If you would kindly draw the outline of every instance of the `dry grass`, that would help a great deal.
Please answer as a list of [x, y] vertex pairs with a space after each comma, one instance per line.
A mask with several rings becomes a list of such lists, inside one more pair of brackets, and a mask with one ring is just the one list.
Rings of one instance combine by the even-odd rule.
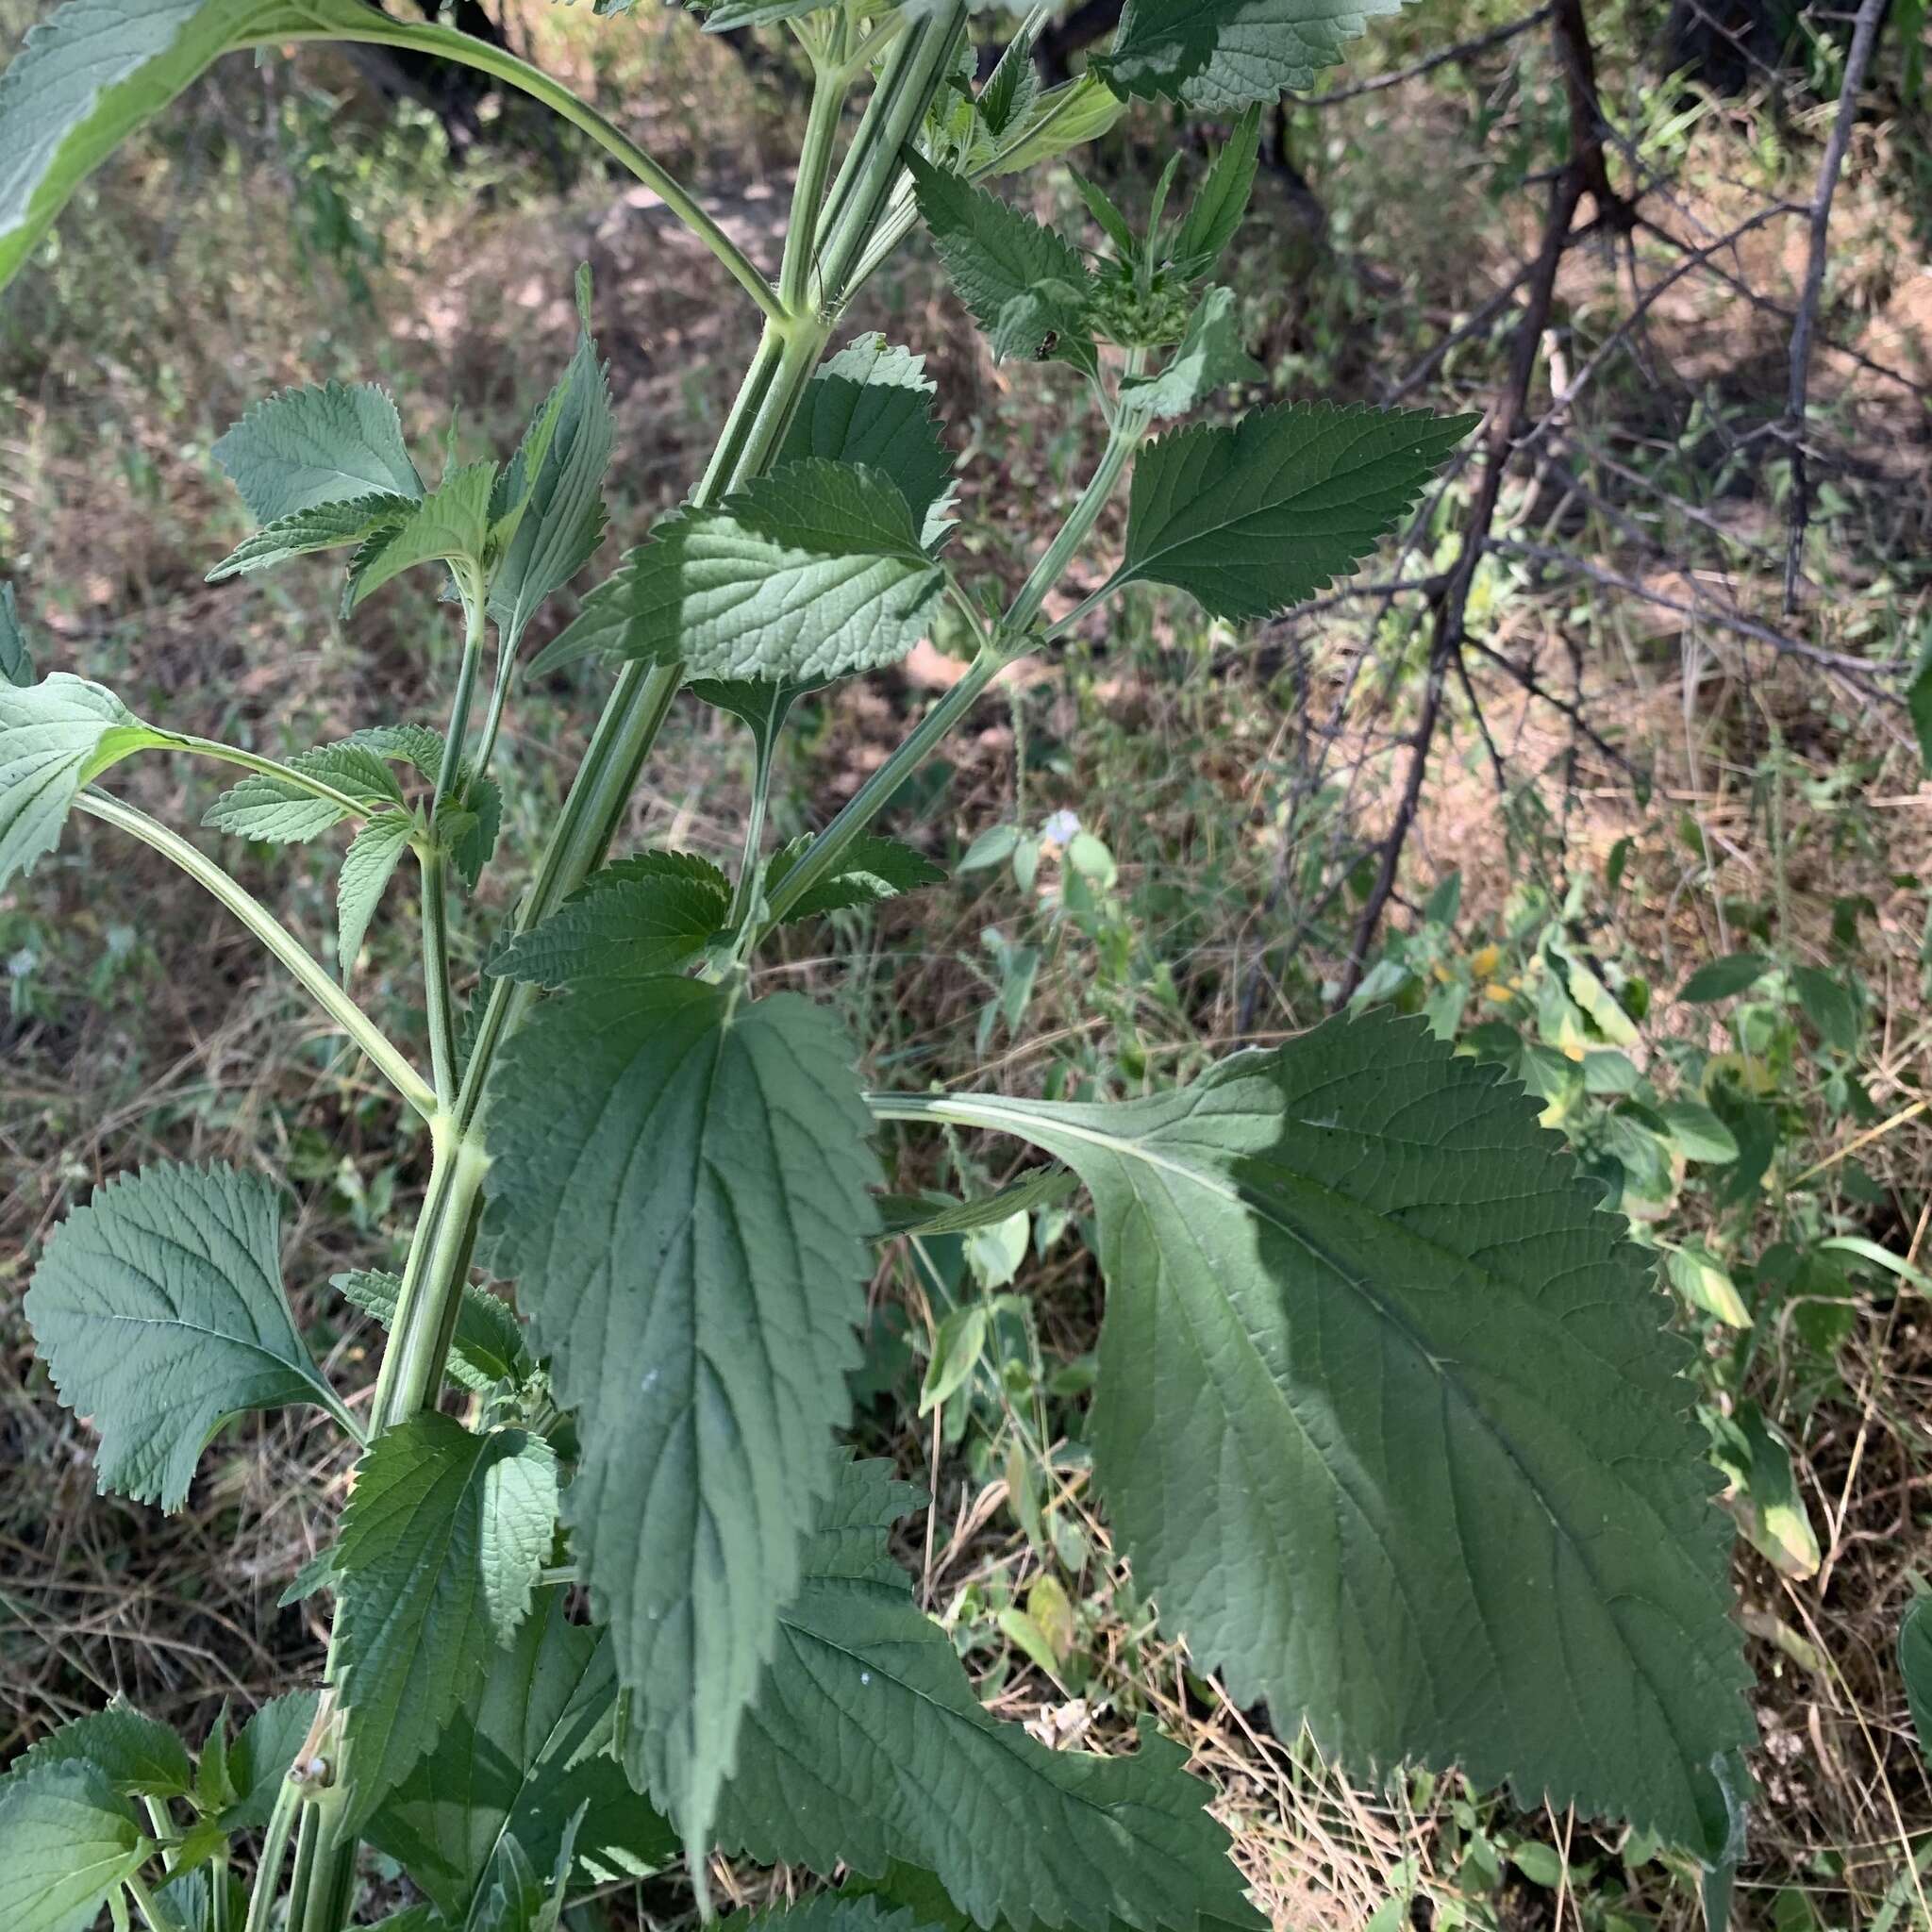
[[[569, 346], [571, 268], [592, 264], [620, 421], [615, 527], [631, 538], [699, 469], [753, 337], [722, 275], [641, 197], [478, 158], [469, 182], [432, 185], [426, 208], [365, 183], [388, 250], [366, 311], [285, 223], [290, 151], [264, 143], [254, 78], [225, 71], [188, 104], [185, 138], [108, 175], [0, 330], [0, 538], [58, 663], [90, 670], [177, 726], [277, 749], [384, 717], [428, 717], [453, 647], [427, 596], [391, 592], [344, 634], [320, 570], [209, 591], [199, 575], [235, 531], [207, 445], [249, 399], [283, 380], [387, 373], [424, 439], [459, 404], [467, 434], [503, 445]], [[278, 1592], [328, 1532], [347, 1469], [334, 1439], [291, 1418], [239, 1425], [209, 1452], [188, 1509], [170, 1520], [93, 1494], [87, 1431], [53, 1403], [16, 1309], [44, 1232], [104, 1174], [153, 1155], [236, 1159], [297, 1178], [285, 1262], [300, 1314], [341, 1388], [366, 1388], [377, 1338], [325, 1286], [336, 1270], [391, 1259], [426, 1165], [386, 1101], [266, 970], [174, 882], [89, 823], [0, 909], [0, 954], [25, 958], [0, 1086], [0, 1757], [115, 1691], [192, 1730], [313, 1672], [325, 1634], [315, 1603], [278, 1609]], [[1072, 806], [1113, 841], [1147, 956], [1165, 958], [1174, 993], [1096, 1005], [1092, 949], [1058, 928], [1026, 1032], [976, 1057], [981, 926], [1046, 930], [1054, 870], [1035, 905], [976, 884], [840, 937], [809, 930], [764, 970], [843, 1003], [887, 1077], [1035, 1085], [1048, 1064], [1104, 1060], [1127, 1033], [1163, 1076], [1240, 1041], [1242, 994], [1264, 974], [1254, 1039], [1307, 1024], [1341, 956], [1303, 881], [1311, 854], [1334, 875], [1385, 825], [1416, 698], [1411, 634], [1347, 608], [1242, 649], [1165, 608], [1096, 631], [1063, 669], [981, 708], [922, 836], [941, 855], [1001, 816]], [[1861, 1073], [1878, 1125], [1830, 1116], [1807, 1088], [1807, 1200], [1921, 1262], [1932, 1116], [1916, 1112], [1931, 1031], [1920, 966], [1932, 814], [1903, 718], [1717, 625], [1600, 586], [1552, 587], [1492, 561], [1480, 635], [1583, 709], [1653, 784], [1649, 792], [1510, 677], [1478, 665], [1474, 687], [1514, 801], [1541, 805], [1541, 840], [1511, 830], [1474, 712], [1459, 708], [1407, 855], [1398, 922], [1456, 865], [1471, 947], [1498, 927], [1526, 869], [1584, 877], [1630, 839], [1629, 885], [1603, 941], [1653, 963], [1662, 987], [1737, 943], [1736, 908], [1767, 904], [1796, 956], [1827, 962], [1834, 909], [1855, 898], [1875, 1022]], [[1923, 1296], [1863, 1294], [1826, 1393], [1789, 1334], [1766, 1336], [1747, 1385], [1786, 1429], [1824, 1562], [1802, 1582], [1740, 1555], [1765, 1743], [1740, 1914], [1751, 1925], [1869, 1924], [1888, 1893], [1923, 1914], [1901, 1848], [1927, 1843], [1932, 1804], [1888, 1650], [1902, 1603], [1927, 1563], [1932, 1338]], [[1009, 1646], [974, 1649], [995, 1709], [1058, 1740], [1118, 1748], [1142, 1710], [1189, 1741], [1277, 1925], [1358, 1927], [1406, 1889], [1430, 1892], [1413, 1924], [1450, 1924], [1471, 1801], [1452, 1779], [1367, 1793], [1196, 1678], [1139, 1602], [1085, 1480], [1058, 1474], [1048, 1500], [1087, 1550], [1076, 1583], [1087, 1680], [1078, 1698]], [[1442, 163], [1466, 140], [1467, 95], [1404, 88], [1323, 123], [1356, 176], [1311, 175], [1351, 225], [1314, 248], [1296, 200], [1271, 182], [1237, 270], [1257, 352], [1288, 384], [1377, 388], [1507, 279], [1535, 215]], [[1824, 357], [1816, 387], [1843, 505], [1827, 522], [1833, 593], [1801, 616], [1806, 638], [1887, 657], [1924, 617], [1932, 508], [1924, 408], [1845, 356]], [[1047, 372], [994, 370], [918, 266], [872, 291], [856, 321], [928, 349], [965, 463], [970, 553], [1008, 575], [1051, 522], [1088, 445]], [[1682, 430], [1693, 409], [1776, 411], [1783, 337], [1775, 317], [1703, 277], [1653, 311], [1641, 366], [1621, 359], [1573, 416], [1574, 444], [1646, 470], [1617, 512], [1652, 518], [1660, 477], [1696, 479], [1728, 458]], [[787, 110], [746, 97], [730, 58], [653, 20], [649, 60], [600, 60], [602, 23], [531, 20], [549, 62], [626, 94], [651, 67], [651, 139], [717, 184], [747, 245], [769, 254]], [[1708, 502], [1683, 489], [1664, 511], [1671, 572], [1551, 472], [1511, 485], [1508, 529], [1562, 543], [1682, 602], [1714, 591], [1775, 622], [1776, 468], [1760, 447]], [[906, 1426], [889, 1443], [933, 1497], [906, 1548], [926, 1607], [957, 1620], [1025, 1590], [1041, 1567], [1002, 1477]], [[1932, 364], [1926, 275], [1890, 179], [1901, 129], [1862, 133], [1840, 208], [1835, 332], [1921, 382]], [[628, 837], [729, 854], [746, 772], [738, 741], [696, 710], [678, 716], [635, 802]], [[779, 832], [815, 822], [886, 755], [938, 654], [838, 694], [797, 756]], [[1480, 1813], [1491, 1832], [1541, 1837], [1599, 1874], [1554, 1891], [1511, 1874], [1471, 1923], [1614, 1932], [1600, 1893], [1620, 1844], [1574, 1820]], [[522, 851], [566, 782], [592, 700], [563, 682], [521, 706], [508, 741], [511, 840]], [[1734, 219], [1765, 120], [1740, 105], [1697, 128], [1670, 222], [1687, 238]], [[1608, 252], [1572, 258], [1552, 354], [1576, 369], [1628, 300], [1628, 264]], [[1099, 1307], [1091, 1270], [1064, 1248], [1030, 1285], [1050, 1359], [1091, 1348]], [[244, 874], [321, 947], [330, 884], [323, 866], [285, 855]], [[216, 785], [200, 772], [143, 763], [124, 783], [150, 810], [192, 824]], [[1624, 1924], [1691, 1924], [1691, 1893], [1656, 1863], [1625, 1875]], [[395, 919], [358, 990], [376, 1006], [409, 1007], [408, 921]], [[1763, 235], [1729, 264], [1750, 285], [1789, 300], [1790, 242]], [[1421, 399], [1458, 404], [1496, 379], [1492, 347], [1457, 354]], [[875, 1292], [930, 1322], [917, 1274], [891, 1262]], [[766, 1897], [788, 1877], [721, 1872], [727, 1898]], [[467, 941], [471, 963], [514, 881], [491, 887]], [[220, 210], [208, 228], [173, 213], [186, 186]], [[1307, 811], [1317, 759], [1341, 803]], [[1856, 1166], [1874, 1198], [1839, 1191]]]

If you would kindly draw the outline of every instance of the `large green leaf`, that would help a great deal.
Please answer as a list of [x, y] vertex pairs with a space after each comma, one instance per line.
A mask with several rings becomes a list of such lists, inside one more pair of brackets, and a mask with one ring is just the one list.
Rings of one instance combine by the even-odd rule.
[[213, 454], [259, 525], [272, 528], [308, 511], [377, 502], [401, 509], [423, 496], [423, 487], [406, 447], [395, 404], [375, 385], [330, 383], [281, 391], [258, 404], [214, 444]]
[[1256, 103], [1273, 103], [1283, 92], [1310, 88], [1317, 71], [1341, 61], [1345, 41], [1363, 32], [1369, 17], [1397, 12], [1402, 0], [1129, 0], [1109, 53], [1093, 63], [1111, 86], [1124, 96], [1177, 99], [1197, 111], [1225, 112]]
[[721, 1807], [719, 1840], [765, 1862], [799, 1863], [827, 1874], [840, 1862], [879, 1878], [898, 1860], [934, 1872], [949, 1896], [982, 1926], [1111, 1928], [1193, 1928], [1203, 1913], [1246, 1927], [1262, 1923], [1244, 1902], [1224, 1830], [1204, 1809], [1211, 1789], [1185, 1774], [1185, 1752], [1146, 1724], [1135, 1754], [1118, 1758], [1049, 1749], [984, 1710], [945, 1633], [919, 1610], [886, 1544], [891, 1523], [924, 1501], [881, 1463], [846, 1463], [806, 1552], [804, 1585], [780, 1614], [781, 1641], [746, 1726], [740, 1769]]
[[513, 1280], [538, 1352], [548, 1357], [559, 1402], [578, 1412], [583, 1454], [562, 1507], [596, 1614], [611, 1624], [619, 1675], [636, 1698], [629, 1762], [694, 1843], [707, 1833], [719, 1788], [737, 1757], [740, 1724], [775, 1636], [775, 1610], [796, 1587], [800, 1539], [833, 1475], [831, 1432], [850, 1412], [845, 1375], [858, 1362], [877, 1170], [843, 1032], [828, 1013], [793, 995], [749, 1003], [716, 986], [666, 978], [541, 1007], [499, 1061], [490, 1110], [491, 1226], [497, 1272]]
[[369, 1826], [370, 1840], [397, 1859], [452, 1924], [462, 1925], [484, 1887], [499, 1840], [512, 1835], [538, 1870], [551, 1869], [571, 1820], [583, 1813], [575, 1840], [575, 1858], [586, 1878], [603, 1880], [647, 1874], [676, 1856], [676, 1836], [628, 1782], [608, 1750], [615, 1730], [618, 1687], [608, 1638], [567, 1621], [562, 1589], [545, 1589], [513, 1643], [465, 1687], [462, 1702], [434, 1746], [383, 1805]]
[[25, 1312], [62, 1402], [100, 1430], [97, 1464], [100, 1486], [173, 1509], [184, 1503], [200, 1452], [222, 1424], [243, 1411], [296, 1403], [314, 1403], [341, 1417], [341, 1405], [304, 1348], [282, 1293], [279, 1257], [279, 1195], [261, 1176], [225, 1167], [205, 1169], [164, 1162], [107, 1182], [52, 1235], [25, 1300]]
[[977, 1097], [940, 1104], [938, 1116], [1021, 1136], [1074, 1166], [1094, 1196], [1108, 1297], [1092, 1437], [1097, 1471], [1138, 1581], [1205, 1667], [1223, 1669], [1238, 1702], [1267, 1696], [1282, 1727], [1305, 1716], [1322, 1746], [1362, 1774], [1409, 1759], [1462, 1766], [1479, 1785], [1511, 1782], [1523, 1800], [1624, 1817], [1712, 1855], [1724, 1840], [1727, 1808], [1714, 1764], [1753, 1737], [1728, 1580], [1729, 1536], [1678, 1371], [1685, 1358], [1641, 1252], [1626, 1242], [1558, 1139], [1536, 1126], [1536, 1105], [1494, 1068], [1457, 1057], [1420, 1024], [1370, 1016], [1224, 1062], [1188, 1090], [1111, 1108]]
[[16, 1771], [45, 1764], [81, 1762], [92, 1765], [118, 1794], [183, 1797], [193, 1788], [193, 1766], [187, 1748], [174, 1729], [118, 1701], [105, 1708], [72, 1721], [34, 1744], [11, 1768]]
[[100, 1773], [82, 1762], [47, 1764], [17, 1771], [0, 1780], [0, 1924], [9, 1932], [87, 1932], [107, 1897], [138, 1870], [153, 1849], [125, 1800], [116, 1795]]
[[869, 466], [885, 474], [898, 486], [921, 528], [921, 541], [929, 546], [946, 527], [945, 508], [951, 498], [954, 459], [931, 408], [937, 386], [924, 374], [924, 358], [889, 344], [875, 333], [860, 336], [828, 359], [811, 381], [778, 455], [780, 463], [817, 458]]
[[908, 151], [907, 158], [921, 213], [957, 292], [987, 334], [999, 356], [1031, 356], [1041, 351], [1051, 334], [1079, 331], [1093, 294], [1091, 276], [1077, 251], [1063, 237], [991, 193]]
[[81, 788], [122, 758], [142, 749], [179, 741], [142, 723], [106, 687], [58, 672], [36, 684], [22, 687], [0, 679], [0, 890], [56, 846], [67, 815]]
[[668, 521], [587, 599], [578, 618], [540, 659], [540, 668], [597, 651], [616, 658], [683, 662], [693, 677], [812, 684], [896, 661], [925, 633], [943, 587], [943, 574], [923, 548], [910, 506], [891, 475], [869, 468], [812, 458], [785, 465], [711, 508], [688, 508]]
[[[491, 1641], [502, 1606], [520, 1592], [525, 1603], [543, 1552], [529, 1522], [532, 1502], [544, 1486], [531, 1477], [554, 1467], [547, 1445], [517, 1429], [474, 1434], [447, 1417], [429, 1410], [382, 1433], [359, 1463], [334, 1558], [338, 1680], [346, 1712], [343, 1757], [345, 1828], [358, 1829], [435, 1740], [477, 1673], [498, 1667]], [[505, 1537], [505, 1513], [523, 1529]]]
[[1253, 411], [1235, 426], [1196, 426], [1164, 437], [1143, 451], [1134, 474], [1125, 555], [1110, 588], [1151, 579], [1192, 593], [1212, 614], [1237, 620], [1283, 611], [1352, 569], [1413, 505], [1436, 466], [1479, 419], [1321, 403], [1287, 405]]

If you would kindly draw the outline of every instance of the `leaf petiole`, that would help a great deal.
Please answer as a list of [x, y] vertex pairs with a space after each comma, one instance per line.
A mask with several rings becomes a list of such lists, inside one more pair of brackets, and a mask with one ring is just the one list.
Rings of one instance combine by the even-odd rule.
[[108, 793], [87, 788], [75, 798], [75, 808], [133, 836], [171, 860], [220, 901], [297, 980], [326, 1016], [353, 1040], [401, 1095], [425, 1121], [435, 1122], [438, 1106], [435, 1092], [387, 1037], [297, 940], [270, 912], [222, 868], [183, 839], [138, 808]]

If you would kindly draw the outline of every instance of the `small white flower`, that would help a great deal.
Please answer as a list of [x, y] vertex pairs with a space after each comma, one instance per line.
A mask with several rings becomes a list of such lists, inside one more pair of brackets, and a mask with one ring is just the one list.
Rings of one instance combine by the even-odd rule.
[[1065, 848], [1081, 830], [1081, 823], [1077, 813], [1068, 808], [1055, 811], [1046, 821], [1041, 830], [1043, 841]]

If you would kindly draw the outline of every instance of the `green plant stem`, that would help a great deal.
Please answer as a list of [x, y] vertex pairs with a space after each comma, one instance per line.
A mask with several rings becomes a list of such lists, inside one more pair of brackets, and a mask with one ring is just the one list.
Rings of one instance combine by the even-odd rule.
[[257, 40], [237, 40], [235, 46], [274, 46], [304, 42], [350, 42], [396, 46], [434, 55], [488, 74], [539, 100], [592, 139], [654, 192], [725, 268], [771, 321], [782, 321], [786, 313], [769, 281], [680, 182], [597, 109], [557, 80], [507, 51], [453, 29], [388, 19], [372, 8], [368, 21], [352, 31], [321, 29], [307, 33], [275, 32]]
[[[983, 645], [968, 670], [855, 794], [779, 881], [768, 903], [767, 921], [775, 924], [813, 887], [834, 871], [841, 856], [965, 715], [1001, 671], [1030, 649], [1033, 625], [1046, 599], [1091, 533], [1146, 433], [1148, 421], [1135, 410], [1117, 410], [1103, 457], [1058, 535], [1039, 560], [1003, 616], [997, 636]], [[1138, 350], [1128, 359], [1126, 374], [1137, 375], [1144, 358]]]
[[300, 1806], [299, 1788], [286, 1776], [282, 1781], [267, 1824], [261, 1853], [258, 1859], [243, 1932], [269, 1932], [281, 1871]]
[[144, 1882], [137, 1874], [130, 1874], [124, 1882], [150, 1932], [170, 1932], [170, 1921], [164, 1916]]
[[88, 789], [75, 801], [77, 808], [137, 838], [170, 859], [221, 902], [295, 978], [325, 1014], [347, 1034], [409, 1106], [428, 1121], [437, 1114], [437, 1094], [387, 1037], [275, 916], [210, 858], [142, 811], [109, 794]]
[[763, 870], [761, 853], [778, 733], [774, 729], [758, 738], [752, 795], [746, 820], [741, 865], [726, 924], [731, 930], [742, 934], [748, 927], [758, 900], [758, 888]]
[[812, 273], [816, 256], [817, 224], [832, 165], [836, 140], [849, 87], [845, 59], [849, 20], [841, 12], [836, 23], [831, 45], [814, 60], [814, 85], [808, 125], [799, 161], [779, 279], [779, 298], [787, 312], [796, 318], [818, 307], [811, 294]]
[[[487, 1165], [482, 1131], [491, 1066], [536, 995], [528, 986], [497, 979], [491, 987], [454, 1108], [436, 1121], [438, 1156], [414, 1237], [371, 1416], [370, 1439], [435, 1397], [475, 1241]], [[683, 680], [681, 666], [625, 666], [606, 705], [517, 916], [517, 930], [525, 933], [556, 908], [602, 860], [628, 807], [640, 772]], [[774, 461], [829, 340], [837, 309], [852, 290], [844, 278], [870, 239], [862, 223], [849, 230], [841, 275], [820, 251], [821, 311], [792, 315], [766, 291], [767, 326], [693, 501], [711, 504]], [[965, 31], [965, 6], [955, 0], [941, 16], [914, 24], [899, 38], [852, 145], [866, 142], [870, 161], [857, 170], [850, 151], [830, 199], [845, 185], [857, 207], [884, 208], [900, 170], [902, 144], [921, 123]], [[311, 1804], [304, 1808], [289, 1932], [341, 1932], [353, 1890], [357, 1841], [336, 1833], [328, 1807]], [[429, 36], [402, 43], [435, 45]]]
[[433, 1080], [440, 1106], [446, 1108], [454, 1102], [457, 1086], [457, 1029], [449, 963], [448, 857], [441, 823], [442, 808], [458, 784], [481, 657], [487, 615], [487, 597], [480, 585], [464, 588], [465, 632], [462, 658], [430, 809], [428, 842], [419, 850], [422, 890], [421, 916], [426, 1014], [430, 1038]]

